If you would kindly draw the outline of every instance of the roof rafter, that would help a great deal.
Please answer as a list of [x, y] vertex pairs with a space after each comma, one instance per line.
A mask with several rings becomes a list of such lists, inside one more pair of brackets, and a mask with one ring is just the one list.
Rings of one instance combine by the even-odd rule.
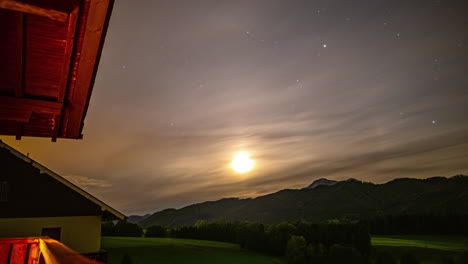
[[68, 13], [62, 11], [40, 7], [30, 4], [15, 0], [2, 0], [0, 3], [0, 8], [31, 14], [42, 16], [54, 20], [64, 22], [68, 19]]

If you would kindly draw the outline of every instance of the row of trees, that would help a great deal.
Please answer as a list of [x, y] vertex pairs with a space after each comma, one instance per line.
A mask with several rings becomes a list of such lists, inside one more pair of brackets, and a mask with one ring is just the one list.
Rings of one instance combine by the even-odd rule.
[[102, 236], [112, 236], [133, 237], [139, 237], [143, 236], [143, 229], [139, 226], [137, 224], [129, 223], [125, 220], [121, 220], [116, 223], [115, 225], [113, 221], [104, 222], [102, 223], [101, 232]]
[[[197, 239], [236, 243], [246, 249], [285, 257], [288, 263], [294, 264], [311, 263], [370, 263], [371, 245], [369, 231], [369, 227], [374, 228], [378, 227], [381, 220], [376, 218], [375, 222], [368, 221], [352, 222], [345, 220], [336, 220], [321, 224], [313, 224], [305, 221], [287, 222], [269, 225], [252, 222], [229, 222], [223, 221], [209, 222], [201, 220], [192, 226], [186, 226], [179, 228], [167, 228], [157, 225], [150, 226], [145, 231], [140, 226], [124, 221], [103, 223], [102, 230], [102, 236], [155, 237], [162, 237]], [[406, 254], [397, 259], [388, 252], [373, 252], [374, 264], [418, 264], [419, 262], [412, 254]], [[386, 227], [393, 226], [391, 230], [397, 230], [398, 226], [404, 223], [415, 223], [417, 218], [410, 217], [406, 218], [392, 218], [386, 220]], [[456, 263], [448, 258], [443, 260], [443, 263]], [[464, 255], [464, 260], [468, 259], [468, 255]]]
[[390, 235], [397, 234], [420, 235], [463, 235], [468, 236], [468, 215], [452, 214], [443, 215], [417, 214], [411, 215], [389, 215], [376, 217], [362, 221], [362, 224], [369, 226], [370, 234], [377, 235]]
[[[388, 215], [375, 217], [360, 221], [357, 226], [366, 227], [369, 232], [374, 235], [392, 235], [396, 234], [421, 235], [463, 235], [468, 236], [468, 215], [452, 215]], [[188, 237], [202, 239], [207, 239], [216, 241], [233, 242], [247, 230], [251, 233], [265, 233], [265, 226], [259, 223], [251, 222], [219, 222], [209, 223], [205, 221], [199, 221], [194, 226], [190, 226], [173, 229], [167, 229], [161, 226], [151, 226], [146, 230], [147, 236], [154, 237], [163, 237], [167, 236], [176, 237]], [[119, 220], [116, 225], [112, 222], [104, 222], [102, 229], [103, 236], [142, 236], [143, 230], [138, 225]], [[338, 220], [328, 221], [327, 224], [315, 225], [303, 221], [299, 221], [293, 224], [297, 228], [304, 232], [313, 232], [306, 235], [310, 237], [319, 235], [318, 227], [328, 226], [337, 229], [352, 226], [354, 222], [344, 219]], [[277, 225], [271, 225], [266, 227], [274, 229]], [[309, 231], [302, 230], [304, 228]]]
[[[246, 249], [281, 256], [285, 255], [289, 263], [309, 263], [314, 259], [316, 263], [320, 260], [336, 263], [341, 259], [335, 256], [346, 256], [347, 263], [360, 263], [369, 257], [371, 248], [370, 237], [367, 227], [361, 224], [341, 223], [312, 224], [304, 221], [286, 222], [270, 225], [264, 225], [260, 223], [246, 222], [228, 222], [224, 221], [208, 222], [200, 219], [195, 225], [178, 228], [168, 229], [161, 226], [151, 226], [146, 229], [145, 237], [164, 237], [198, 239], [235, 243]], [[142, 236], [143, 232], [139, 226], [125, 221], [121, 221], [114, 225], [111, 221], [103, 225], [102, 232], [103, 236]]]

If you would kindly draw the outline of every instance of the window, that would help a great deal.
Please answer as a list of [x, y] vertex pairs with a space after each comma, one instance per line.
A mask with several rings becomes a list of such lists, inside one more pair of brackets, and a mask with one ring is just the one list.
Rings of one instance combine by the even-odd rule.
[[0, 202], [3, 201], [8, 201], [8, 182], [6, 181], [0, 181]]
[[58, 241], [60, 241], [61, 235], [61, 229], [60, 227], [56, 227], [54, 228], [43, 228], [42, 231], [42, 236], [48, 236], [48, 237]]

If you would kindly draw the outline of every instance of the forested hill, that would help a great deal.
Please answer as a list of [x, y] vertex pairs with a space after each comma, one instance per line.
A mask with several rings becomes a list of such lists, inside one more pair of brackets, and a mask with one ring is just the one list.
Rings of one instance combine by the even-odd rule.
[[468, 210], [468, 176], [459, 175], [450, 178], [438, 177], [423, 179], [412, 179], [408, 178], [396, 179], [384, 184], [376, 184], [358, 181], [353, 179], [339, 182], [329, 185], [320, 185], [310, 189], [290, 190], [285, 190], [252, 199], [243, 199], [231, 198], [191, 205], [180, 209], [167, 209], [153, 214], [140, 222], [141, 226], [159, 225], [174, 227], [193, 224], [198, 220], [215, 220], [224, 219], [228, 221], [242, 220], [259, 222], [267, 224], [302, 219], [313, 222], [345, 217], [351, 219], [359, 219], [381, 215], [422, 214], [466, 214]]

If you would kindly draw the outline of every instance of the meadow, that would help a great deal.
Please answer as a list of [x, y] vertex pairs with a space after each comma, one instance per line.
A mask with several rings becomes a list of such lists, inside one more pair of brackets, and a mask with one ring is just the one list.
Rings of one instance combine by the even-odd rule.
[[186, 239], [162, 238], [113, 237], [102, 237], [102, 247], [108, 251], [108, 264], [120, 264], [124, 255], [127, 254], [131, 257], [132, 263], [139, 264], [170, 263], [174, 264], [181, 263], [204, 263], [208, 264], [213, 263], [238, 263], [269, 264], [279, 262], [275, 257], [241, 249], [237, 244], [211, 241]]
[[461, 237], [447, 236], [425, 236], [403, 235], [393, 236], [375, 236], [371, 237], [371, 242], [373, 246], [379, 246], [402, 247], [412, 247], [432, 249], [444, 251], [459, 252], [466, 251], [467, 247], [465, 244], [466, 238]]
[[[129, 254], [134, 264], [165, 263], [250, 263], [256, 264], [269, 263], [284, 263], [283, 259], [242, 249], [236, 244], [202, 240], [166, 238], [109, 237], [102, 237], [102, 247], [108, 251], [108, 260], [110, 264], [121, 264], [124, 254]], [[409, 252], [415, 256], [422, 264], [429, 264], [444, 263], [449, 258], [456, 261], [460, 259], [462, 255], [466, 251], [465, 238], [461, 237], [439, 236], [372, 236], [373, 255], [384, 251], [388, 252], [397, 259], [404, 254]]]
[[380, 252], [386, 252], [398, 259], [405, 254], [408, 253], [412, 254], [422, 264], [457, 263], [465, 263], [467, 251], [466, 238], [459, 236], [426, 236], [404, 235], [396, 235], [392, 236], [373, 236], [371, 239], [374, 257]]

